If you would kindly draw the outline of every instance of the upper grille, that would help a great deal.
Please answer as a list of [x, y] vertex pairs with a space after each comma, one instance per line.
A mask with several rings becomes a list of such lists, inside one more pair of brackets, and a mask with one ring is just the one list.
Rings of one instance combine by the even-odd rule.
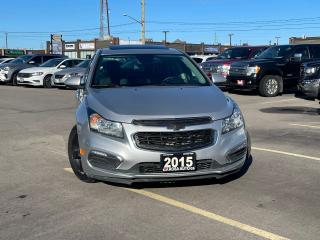
[[246, 75], [246, 68], [242, 66], [240, 67], [238, 67], [232, 66], [229, 71], [229, 75]]
[[32, 74], [30, 73], [18, 73], [18, 77], [24, 78], [28, 78], [32, 76]]
[[165, 126], [169, 127], [173, 125], [187, 126], [196, 125], [207, 124], [213, 121], [212, 120], [210, 117], [195, 117], [193, 118], [184, 118], [168, 119], [164, 119], [144, 120], [133, 120], [133, 122], [132, 123], [136, 125], [149, 126]]
[[139, 132], [134, 135], [134, 139], [138, 147], [143, 149], [161, 151], [177, 151], [192, 150], [202, 148], [211, 145], [214, 141], [214, 131], [211, 129], [205, 129], [201, 130], [188, 131], [170, 132]]
[[65, 75], [61, 75], [57, 74], [55, 75], [55, 79], [62, 79], [64, 76]]

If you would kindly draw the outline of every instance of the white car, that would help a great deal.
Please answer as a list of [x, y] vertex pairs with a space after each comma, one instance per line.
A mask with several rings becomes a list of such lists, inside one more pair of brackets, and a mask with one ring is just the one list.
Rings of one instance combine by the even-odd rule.
[[51, 86], [51, 78], [53, 74], [63, 69], [70, 68], [78, 64], [82, 61], [84, 60], [80, 59], [72, 59], [60, 58], [56, 58], [48, 61], [44, 63], [38, 67], [29, 68], [21, 70], [18, 74], [17, 79], [18, 86], [19, 85], [45, 86], [43, 87], [48, 88], [52, 87]]
[[9, 63], [11, 61], [15, 59], [13, 58], [0, 58], [0, 65], [5, 63]]
[[213, 54], [211, 55], [195, 55], [189, 56], [198, 64], [199, 64], [207, 61], [217, 59], [215, 58], [219, 55]]

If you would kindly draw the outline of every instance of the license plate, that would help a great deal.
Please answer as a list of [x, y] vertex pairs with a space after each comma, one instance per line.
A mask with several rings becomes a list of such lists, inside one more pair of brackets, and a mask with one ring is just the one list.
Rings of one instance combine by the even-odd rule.
[[245, 82], [244, 80], [237, 80], [237, 85], [239, 85], [243, 86]]
[[195, 171], [196, 169], [196, 154], [194, 153], [175, 153], [171, 154], [163, 154], [160, 156], [162, 171], [165, 172], [178, 172]]

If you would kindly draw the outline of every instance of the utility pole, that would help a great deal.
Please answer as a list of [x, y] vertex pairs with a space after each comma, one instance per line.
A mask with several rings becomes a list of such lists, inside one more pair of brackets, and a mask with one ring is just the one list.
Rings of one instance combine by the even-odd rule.
[[234, 34], [233, 33], [230, 33], [228, 34], [229, 38], [229, 44], [231, 48], [232, 45], [232, 37]]
[[141, 30], [141, 36], [142, 44], [145, 44], [145, 0], [141, 0], [142, 9], [141, 22], [142, 29]]
[[106, 8], [107, 22], [108, 33], [108, 37], [110, 37], [111, 36], [110, 27], [109, 10], [108, 0], [106, 0]]
[[5, 32], [5, 48], [8, 49], [8, 32]]
[[276, 45], [279, 45], [279, 41], [280, 37], [276, 36], [275, 39], [276, 37]]
[[[110, 32], [110, 28], [109, 11], [108, 0], [100, 0], [100, 39], [104, 39], [106, 37], [105, 28], [105, 24], [108, 24], [107, 25], [107, 35], [109, 38], [111, 34]], [[106, 23], [105, 22], [106, 19]]]
[[164, 43], [166, 46], [167, 42], [167, 33], [170, 31], [163, 31], [165, 37], [164, 39]]

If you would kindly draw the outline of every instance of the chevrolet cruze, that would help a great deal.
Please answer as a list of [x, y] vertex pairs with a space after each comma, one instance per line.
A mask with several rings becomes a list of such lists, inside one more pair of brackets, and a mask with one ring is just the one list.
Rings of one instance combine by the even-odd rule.
[[73, 170], [77, 177], [86, 182], [93, 182], [97, 180], [126, 183], [153, 181], [171, 181], [210, 178], [220, 178], [234, 173], [242, 169], [250, 155], [250, 138], [245, 126], [243, 116], [237, 104], [216, 87], [194, 61], [180, 51], [159, 46], [113, 46], [107, 49], [99, 50], [94, 57], [84, 78], [71, 78], [65, 82], [68, 87], [79, 88], [84, 92], [76, 112], [76, 126], [72, 129], [69, 137], [68, 150], [69, 159]]

